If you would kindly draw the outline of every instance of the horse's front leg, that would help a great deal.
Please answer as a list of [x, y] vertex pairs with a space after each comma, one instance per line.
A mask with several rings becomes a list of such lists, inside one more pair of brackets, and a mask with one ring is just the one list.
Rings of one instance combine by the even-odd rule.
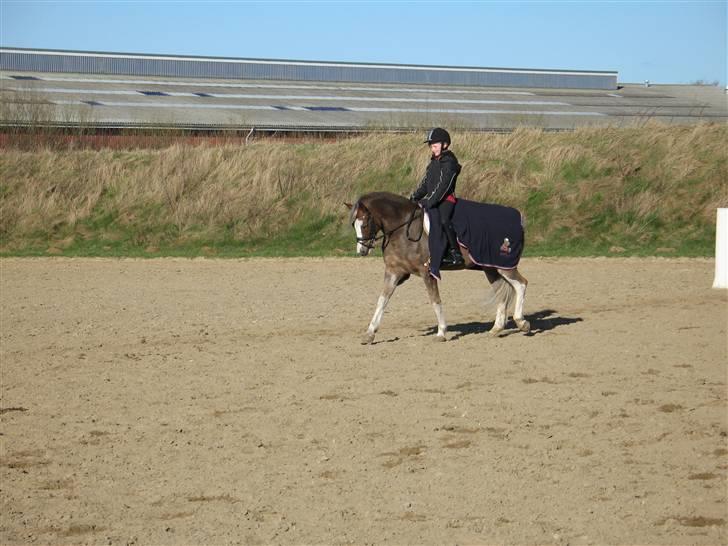
[[378, 299], [376, 309], [368, 327], [367, 332], [362, 340], [362, 344], [369, 344], [373, 343], [375, 335], [379, 327], [386, 306], [393, 293], [397, 286], [399, 281], [402, 276], [385, 270], [384, 286], [381, 294]]
[[428, 292], [429, 297], [437, 318], [438, 328], [437, 335], [434, 339], [437, 341], [446, 341], [446, 337], [447, 327], [441, 302], [437, 281], [428, 272], [422, 275]]

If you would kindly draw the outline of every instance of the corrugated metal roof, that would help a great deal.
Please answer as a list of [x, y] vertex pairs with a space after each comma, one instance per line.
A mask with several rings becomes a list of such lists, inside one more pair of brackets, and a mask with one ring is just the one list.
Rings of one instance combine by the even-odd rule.
[[0, 70], [48, 72], [69, 72], [95, 74], [140, 75], [209, 78], [259, 79], [303, 81], [322, 81], [482, 86], [602, 89], [617, 89], [617, 71], [585, 70], [533, 69], [403, 64], [258, 59], [165, 55], [12, 48], [0, 48]]
[[[583, 82], [593, 77], [613, 77], [616, 85], [616, 71], [562, 71], [392, 65], [171, 56], [32, 50], [0, 47], [0, 125], [46, 125], [96, 127], [166, 127], [218, 130], [256, 127], [277, 130], [404, 130], [438, 125], [471, 130], [506, 130], [520, 126], [567, 129], [588, 125], [629, 125], [653, 119], [669, 123], [728, 120], [728, 105], [721, 89], [702, 86], [623, 86], [616, 89], [577, 89], [562, 86], [571, 77]], [[167, 76], [163, 71], [176, 63], [210, 63], [225, 72], [229, 61], [243, 70], [260, 70], [263, 75], [257, 78], [224, 76], [218, 77]], [[490, 86], [409, 81], [411, 77], [443, 78], [448, 74], [466, 78], [479, 70], [497, 82]], [[336, 70], [379, 71], [373, 79], [388, 77], [403, 81], [332, 81], [326, 71], [333, 66]], [[60, 64], [53, 70], [27, 70], [31, 59], [42, 65], [51, 58]], [[509, 85], [520, 78], [537, 78], [544, 86]], [[27, 55], [18, 61], [25, 69], [4, 70], [13, 55]], [[127, 64], [141, 73], [115, 74]], [[283, 79], [278, 71], [306, 77]]]

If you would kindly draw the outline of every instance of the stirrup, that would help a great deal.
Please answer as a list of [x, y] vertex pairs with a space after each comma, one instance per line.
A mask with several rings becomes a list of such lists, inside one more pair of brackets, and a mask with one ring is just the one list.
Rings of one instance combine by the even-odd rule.
[[453, 252], [450, 257], [451, 263], [456, 266], [463, 265], [465, 264], [464, 258], [460, 252]]
[[465, 264], [464, 259], [461, 253], [462, 252], [452, 249], [444, 256], [442, 261], [442, 265], [456, 267]]

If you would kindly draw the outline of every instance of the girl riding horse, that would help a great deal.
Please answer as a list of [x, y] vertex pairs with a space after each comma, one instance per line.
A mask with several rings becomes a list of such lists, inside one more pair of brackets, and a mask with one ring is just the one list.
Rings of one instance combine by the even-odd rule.
[[427, 210], [437, 208], [439, 212], [440, 224], [448, 240], [449, 252], [443, 260], [443, 265], [452, 266], [459, 266], [463, 264], [464, 260], [459, 247], [456, 234], [451, 222], [457, 200], [454, 194], [457, 178], [462, 168], [453, 152], [448, 149], [451, 143], [450, 135], [446, 130], [438, 127], [430, 130], [425, 141], [429, 145], [432, 156], [424, 177], [417, 188], [410, 196], [410, 200], [418, 202]]

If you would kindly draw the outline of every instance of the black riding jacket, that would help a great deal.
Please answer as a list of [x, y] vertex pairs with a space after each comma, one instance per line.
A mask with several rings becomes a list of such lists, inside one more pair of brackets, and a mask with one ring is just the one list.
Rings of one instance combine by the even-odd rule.
[[461, 166], [456, 157], [450, 150], [444, 150], [439, 158], [432, 157], [426, 171], [425, 175], [417, 188], [409, 198], [415, 201], [419, 201], [428, 209], [435, 207], [444, 199], [449, 195], [454, 193], [456, 184], [457, 177], [461, 170]]

